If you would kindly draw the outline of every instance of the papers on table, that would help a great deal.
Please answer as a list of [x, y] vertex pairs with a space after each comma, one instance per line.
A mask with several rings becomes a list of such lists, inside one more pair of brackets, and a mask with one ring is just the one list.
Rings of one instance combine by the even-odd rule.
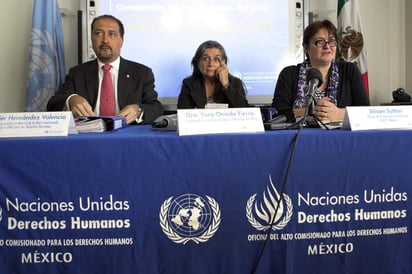
[[92, 132], [96, 132], [113, 131], [126, 126], [126, 121], [125, 117], [115, 116], [84, 116], [75, 118], [75, 124], [76, 128], [79, 133]]

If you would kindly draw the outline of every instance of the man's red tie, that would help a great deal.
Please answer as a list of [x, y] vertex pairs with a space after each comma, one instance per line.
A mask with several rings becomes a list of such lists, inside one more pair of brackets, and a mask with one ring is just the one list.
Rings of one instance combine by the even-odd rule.
[[104, 73], [101, 86], [100, 103], [100, 107], [99, 111], [101, 116], [114, 116], [116, 111], [115, 104], [115, 98], [111, 75], [110, 73], [111, 65], [106, 63], [103, 67]]

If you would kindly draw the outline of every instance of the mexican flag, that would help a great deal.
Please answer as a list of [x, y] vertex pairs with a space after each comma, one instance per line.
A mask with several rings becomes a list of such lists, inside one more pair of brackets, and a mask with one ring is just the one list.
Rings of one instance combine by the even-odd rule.
[[337, 8], [338, 22], [339, 52], [340, 57], [346, 61], [357, 63], [361, 73], [366, 91], [369, 97], [368, 73], [366, 56], [367, 56], [366, 50], [362, 33], [362, 28], [358, 2], [358, 0], [338, 0], [338, 10]]

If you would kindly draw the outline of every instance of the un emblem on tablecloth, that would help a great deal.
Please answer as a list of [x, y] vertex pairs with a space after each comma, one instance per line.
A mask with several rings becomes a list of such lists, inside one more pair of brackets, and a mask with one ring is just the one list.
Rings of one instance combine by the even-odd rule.
[[219, 205], [213, 198], [206, 196], [206, 199], [194, 194], [185, 194], [174, 199], [171, 197], [164, 201], [159, 212], [160, 225], [163, 231], [169, 239], [176, 243], [180, 243], [185, 244], [190, 241], [193, 241], [198, 244], [209, 240], [215, 234], [219, 227], [221, 220]]
[[270, 183], [267, 187], [266, 191], [263, 192], [262, 199], [256, 199], [257, 193], [253, 195], [248, 199], [246, 207], [246, 216], [250, 224], [256, 229], [262, 231], [267, 231], [268, 229], [279, 230], [283, 229], [287, 224], [290, 220], [293, 213], [293, 205], [291, 200], [289, 196], [285, 194], [282, 195], [282, 200], [279, 193], [276, 189], [272, 181], [272, 178], [269, 176]]

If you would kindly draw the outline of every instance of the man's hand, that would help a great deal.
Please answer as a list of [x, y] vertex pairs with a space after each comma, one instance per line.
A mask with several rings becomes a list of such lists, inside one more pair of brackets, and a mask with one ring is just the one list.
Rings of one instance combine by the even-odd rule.
[[135, 121], [136, 121], [137, 118], [140, 117], [142, 111], [139, 105], [135, 104], [131, 104], [126, 106], [120, 111], [118, 115], [126, 117], [126, 123], [129, 124]]
[[70, 98], [68, 103], [72, 112], [74, 116], [95, 116], [95, 114], [93, 111], [91, 106], [85, 98], [79, 95], [75, 95]]

